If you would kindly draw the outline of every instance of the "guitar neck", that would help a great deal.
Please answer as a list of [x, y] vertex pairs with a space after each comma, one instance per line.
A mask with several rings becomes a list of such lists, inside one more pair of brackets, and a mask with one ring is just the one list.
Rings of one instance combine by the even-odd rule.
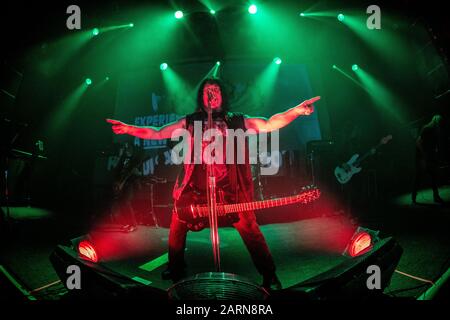
[[382, 144], [383, 143], [379, 143], [379, 144], [372, 148], [367, 152], [365, 154], [358, 158], [355, 164], [355, 166], [360, 166], [358, 165], [368, 157], [376, 152], [376, 151]]
[[[220, 215], [225, 215], [231, 213], [242, 212], [270, 208], [292, 204], [299, 203], [308, 203], [318, 198], [321, 192], [317, 189], [313, 189], [305, 192], [299, 195], [282, 198], [251, 202], [239, 203], [233, 204], [217, 205], [216, 209], [219, 216]], [[208, 207], [206, 206], [196, 207], [196, 210], [200, 216], [208, 216]]]
[[298, 197], [296, 196], [289, 197], [282, 198], [251, 202], [233, 204], [223, 205], [223, 209], [219, 210], [224, 214], [247, 211], [256, 210], [281, 206], [292, 204], [299, 202]]

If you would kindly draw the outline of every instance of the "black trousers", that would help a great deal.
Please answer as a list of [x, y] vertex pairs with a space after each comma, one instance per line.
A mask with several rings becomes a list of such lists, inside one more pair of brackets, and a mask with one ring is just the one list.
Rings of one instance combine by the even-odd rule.
[[418, 189], [423, 182], [424, 176], [428, 176], [430, 179], [434, 197], [438, 197], [439, 195], [437, 179], [437, 169], [438, 167], [436, 163], [432, 161], [427, 161], [423, 158], [417, 157], [416, 160], [416, 164], [415, 175], [413, 184], [412, 197], [415, 198], [417, 194]]
[[[245, 213], [239, 213], [239, 221], [233, 224], [233, 225], [239, 233], [250, 254], [254, 264], [259, 273], [265, 277], [272, 277], [275, 273], [275, 264], [264, 237], [256, 221], [256, 218], [254, 212], [247, 212]], [[180, 272], [184, 267], [184, 254], [188, 229], [185, 222], [180, 221], [176, 213], [173, 213], [169, 233], [169, 269], [174, 272]]]
[[113, 201], [111, 207], [111, 216], [114, 223], [119, 223], [125, 225], [130, 225], [137, 226], [137, 219], [135, 211], [132, 204], [135, 197], [136, 192], [138, 188], [137, 181], [131, 180], [125, 184], [120, 192], [116, 190], [113, 190]]

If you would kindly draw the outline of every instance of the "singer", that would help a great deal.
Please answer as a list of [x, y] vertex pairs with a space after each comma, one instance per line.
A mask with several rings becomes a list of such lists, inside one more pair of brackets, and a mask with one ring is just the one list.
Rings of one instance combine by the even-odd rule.
[[[283, 112], [274, 115], [268, 119], [260, 117], [254, 117], [229, 111], [228, 97], [220, 79], [214, 78], [208, 78], [201, 83], [197, 96], [197, 111], [162, 127], [145, 127], [129, 125], [116, 120], [106, 119], [112, 126], [112, 130], [117, 134], [127, 134], [144, 139], [171, 139], [178, 129], [187, 129], [193, 138], [194, 122], [198, 121], [202, 123], [203, 131], [208, 130], [208, 111], [212, 111], [213, 127], [226, 138], [226, 129], [243, 130], [252, 129], [258, 132], [270, 132], [284, 127], [300, 116], [310, 115], [314, 109], [313, 105], [320, 97], [313, 98]], [[256, 268], [263, 278], [262, 286], [268, 290], [281, 289], [281, 284], [276, 274], [275, 264], [264, 237], [257, 223], [254, 212], [238, 213], [238, 219], [232, 223], [242, 238], [248, 250]], [[231, 164], [222, 161], [214, 164], [214, 174], [218, 193], [217, 198], [225, 202], [249, 202], [253, 200], [253, 186], [250, 163], [247, 156], [244, 164], [239, 164], [235, 161]], [[169, 261], [168, 268], [163, 273], [163, 278], [177, 281], [185, 275], [184, 253], [186, 244], [186, 236], [189, 229], [185, 222], [179, 219], [176, 212], [173, 212], [169, 234]], [[184, 164], [184, 170], [180, 173], [173, 190], [174, 203], [191, 201], [206, 193], [206, 164], [197, 164], [192, 161]], [[202, 148], [208, 145], [204, 142]], [[237, 150], [233, 153], [237, 155]]]

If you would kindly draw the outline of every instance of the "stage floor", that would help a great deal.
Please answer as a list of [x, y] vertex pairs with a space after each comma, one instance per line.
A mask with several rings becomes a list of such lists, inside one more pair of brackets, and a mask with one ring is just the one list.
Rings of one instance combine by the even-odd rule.
[[[348, 241], [356, 228], [344, 217], [324, 217], [291, 223], [267, 225], [261, 228], [276, 263], [278, 275], [284, 289], [325, 271], [333, 267], [346, 259], [342, 254]], [[162, 280], [161, 273], [166, 267], [167, 257], [168, 229], [141, 226], [136, 230], [129, 233], [111, 232], [95, 232], [91, 234], [92, 240], [99, 252], [98, 254], [109, 261], [103, 263], [109, 268], [136, 280], [163, 289], [169, 288], [173, 283], [169, 280]], [[221, 255], [221, 271], [243, 276], [257, 284], [261, 284], [261, 278], [254, 266], [247, 250], [237, 231], [233, 227], [219, 228]], [[187, 276], [215, 270], [210, 239], [209, 229], [205, 229], [199, 232], [188, 232], [185, 256], [187, 265]]]

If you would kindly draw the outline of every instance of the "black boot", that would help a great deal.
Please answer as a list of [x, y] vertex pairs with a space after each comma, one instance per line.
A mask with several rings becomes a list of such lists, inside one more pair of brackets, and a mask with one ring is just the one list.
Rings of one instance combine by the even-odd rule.
[[172, 270], [169, 268], [168, 268], [162, 272], [161, 276], [163, 280], [172, 280], [173, 282], [177, 282], [179, 281], [186, 276], [186, 273], [184, 269], [180, 270]]
[[161, 276], [163, 280], [172, 280], [175, 282], [177, 282], [186, 276], [186, 272], [185, 270], [187, 266], [185, 262], [183, 262], [181, 266], [182, 267], [173, 267], [167, 266], [166, 270], [162, 272]]
[[282, 285], [276, 274], [271, 274], [273, 275], [268, 275], [263, 277], [263, 282], [261, 286], [268, 291], [280, 290], [282, 289]]

